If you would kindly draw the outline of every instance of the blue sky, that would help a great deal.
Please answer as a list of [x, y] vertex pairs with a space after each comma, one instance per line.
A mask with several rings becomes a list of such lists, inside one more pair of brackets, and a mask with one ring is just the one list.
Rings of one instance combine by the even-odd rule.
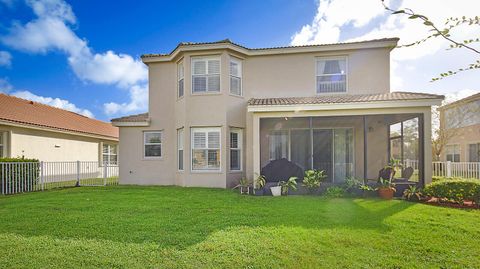
[[[333, 42], [399, 36], [407, 41], [425, 33], [425, 27], [385, 13], [379, 0], [365, 0], [360, 7], [355, 0], [320, 0], [206, 1], [102, 1], [83, 0], [79, 1], [45, 0], [0, 0], [0, 91], [64, 108], [104, 120], [118, 116], [146, 111], [146, 68], [139, 60], [140, 54], [149, 53], [170, 52], [180, 41], [212, 41], [229, 38], [248, 47], [262, 47]], [[478, 92], [479, 71], [469, 71], [454, 78], [434, 83], [429, 82], [430, 78], [443, 71], [466, 65], [475, 58], [470, 53], [459, 51], [445, 51], [446, 42], [437, 41], [412, 50], [405, 49], [392, 55], [392, 90], [431, 92], [449, 94], [454, 98]], [[445, 5], [432, 9], [413, 0], [391, 1], [393, 6], [412, 6], [420, 12], [424, 11], [440, 22], [446, 16], [474, 14], [480, 8], [476, 0], [443, 0]], [[478, 36], [478, 27], [473, 30], [462, 31], [462, 34]]]

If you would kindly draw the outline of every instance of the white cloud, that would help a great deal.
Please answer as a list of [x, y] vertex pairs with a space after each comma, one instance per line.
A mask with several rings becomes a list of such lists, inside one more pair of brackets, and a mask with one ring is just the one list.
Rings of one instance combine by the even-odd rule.
[[[400, 37], [400, 45], [414, 42], [425, 37], [430, 34], [428, 27], [418, 20], [412, 20], [404, 15], [393, 15], [389, 12], [384, 10], [380, 0], [365, 1], [351, 0], [319, 0], [317, 13], [311, 24], [306, 25], [292, 37], [291, 44], [295, 45], [319, 43], [328, 43], [344, 41], [357, 41], [390, 37]], [[453, 86], [445, 82], [428, 83], [432, 77], [436, 77], [439, 73], [464, 67], [475, 60], [474, 55], [457, 50], [445, 51], [449, 44], [446, 40], [439, 38], [434, 38], [420, 45], [394, 49], [391, 54], [391, 89], [396, 90], [408, 90], [444, 92], [441, 86], [449, 85], [450, 91], [454, 92], [473, 86], [470, 79], [465, 79]], [[445, 0], [440, 2], [436, 0], [404, 0], [402, 1], [391, 1], [397, 8], [410, 8], [416, 12], [428, 16], [436, 25], [443, 26], [445, 21], [449, 17], [476, 17], [480, 8], [480, 1], [472, 0]], [[479, 26], [464, 26], [456, 29], [453, 33], [454, 38], [459, 40], [479, 36]], [[342, 33], [348, 33], [349, 38], [343, 38]], [[459, 55], [452, 61], [452, 55]]]
[[356, 0], [320, 0], [318, 6], [317, 13], [312, 22], [312, 23], [303, 26], [301, 30], [292, 36], [291, 44], [294, 45], [317, 44], [324, 43], [337, 43], [340, 39], [342, 27], [352, 25], [357, 28], [363, 27], [376, 17], [384, 14], [384, 9], [379, 0], [364, 0], [360, 1]]
[[148, 106], [148, 85], [144, 85], [140, 86], [136, 85], [129, 89], [130, 99], [130, 103], [122, 103], [120, 104], [112, 102], [104, 104], [104, 110], [107, 115], [114, 115], [122, 113], [129, 113], [142, 110]]
[[[32, 8], [37, 18], [24, 24], [14, 23], [6, 36], [0, 37], [1, 41], [6, 45], [21, 51], [33, 53], [46, 53], [50, 51], [61, 51], [68, 56], [68, 62], [77, 77], [85, 81], [101, 84], [114, 85], [121, 88], [137, 89], [143, 86], [148, 79], [146, 66], [140, 61], [127, 54], [118, 54], [112, 51], [108, 51], [104, 53], [94, 53], [87, 41], [77, 36], [71, 28], [76, 22], [76, 18], [69, 4], [61, 0], [43, 0], [37, 1], [27, 0], [27, 4]], [[133, 111], [132, 107], [144, 111], [147, 107], [147, 103], [137, 101], [143, 98], [132, 95], [137, 90], [130, 90], [131, 100], [129, 104], [123, 104], [119, 105], [118, 111], [123, 113]]]
[[58, 108], [74, 112], [85, 116], [90, 118], [94, 118], [93, 113], [86, 109], [78, 108], [75, 104], [71, 103], [67, 100], [62, 99], [58, 98], [46, 97], [36, 95], [28, 91], [16, 91], [10, 94], [10, 95], [29, 100], [52, 106]]
[[10, 53], [6, 51], [0, 51], [0, 66], [5, 66], [7, 67], [11, 66], [11, 61], [12, 57]]
[[456, 101], [470, 96], [476, 94], [480, 92], [479, 90], [466, 89], [455, 92], [445, 94], [445, 101], [443, 102], [448, 103], [454, 102]]
[[13, 87], [9, 82], [7, 78], [0, 78], [0, 93], [6, 93], [10, 92], [13, 88]]

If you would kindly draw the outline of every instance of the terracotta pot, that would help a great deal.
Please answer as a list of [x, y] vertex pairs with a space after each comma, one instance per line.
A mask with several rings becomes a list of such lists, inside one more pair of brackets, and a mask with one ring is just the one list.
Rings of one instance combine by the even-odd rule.
[[383, 199], [389, 200], [393, 199], [393, 198], [395, 191], [391, 188], [385, 187], [383, 188], [379, 188], [378, 191], [379, 197], [381, 197]]

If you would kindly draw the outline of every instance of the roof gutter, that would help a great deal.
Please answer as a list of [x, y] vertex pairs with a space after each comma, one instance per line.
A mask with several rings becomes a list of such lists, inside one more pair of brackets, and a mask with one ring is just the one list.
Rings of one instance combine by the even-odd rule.
[[118, 137], [114, 137], [99, 135], [87, 133], [79, 132], [72, 131], [55, 128], [45, 126], [41, 126], [29, 124], [27, 123], [13, 122], [4, 120], [0, 120], [0, 124], [6, 125], [9, 126], [32, 129], [36, 130], [47, 131], [65, 134], [93, 138], [106, 140], [113, 141], [118, 141], [119, 139]]
[[250, 105], [246, 108], [248, 112], [292, 112], [307, 111], [342, 110], [367, 109], [384, 108], [392, 108], [415, 107], [426, 107], [430, 106], [441, 105], [442, 99], [422, 99], [399, 101], [388, 101], [366, 102], [342, 103], [316, 104], [300, 104], [278, 105]]

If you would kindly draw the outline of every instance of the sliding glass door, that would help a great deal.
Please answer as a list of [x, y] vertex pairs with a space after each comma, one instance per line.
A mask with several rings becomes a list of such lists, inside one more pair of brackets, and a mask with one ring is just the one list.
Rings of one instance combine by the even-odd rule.
[[329, 129], [313, 129], [313, 168], [319, 170], [324, 170], [327, 176], [327, 181], [332, 181], [333, 177], [333, 171], [332, 167], [333, 161], [333, 130]]
[[347, 177], [353, 176], [354, 163], [353, 158], [354, 147], [353, 142], [353, 128], [336, 128], [334, 129], [295, 129], [276, 131], [270, 132], [270, 160], [276, 160], [282, 158], [287, 158], [305, 170], [313, 169], [324, 170], [327, 177], [326, 181], [340, 183], [344, 182]]
[[346, 178], [353, 176], [353, 130], [345, 128], [346, 129], [335, 129], [334, 132], [334, 182], [339, 183], [343, 183]]
[[291, 161], [295, 163], [300, 166], [303, 170], [307, 170], [311, 169], [311, 140], [310, 129], [294, 129], [290, 131], [291, 147]]

